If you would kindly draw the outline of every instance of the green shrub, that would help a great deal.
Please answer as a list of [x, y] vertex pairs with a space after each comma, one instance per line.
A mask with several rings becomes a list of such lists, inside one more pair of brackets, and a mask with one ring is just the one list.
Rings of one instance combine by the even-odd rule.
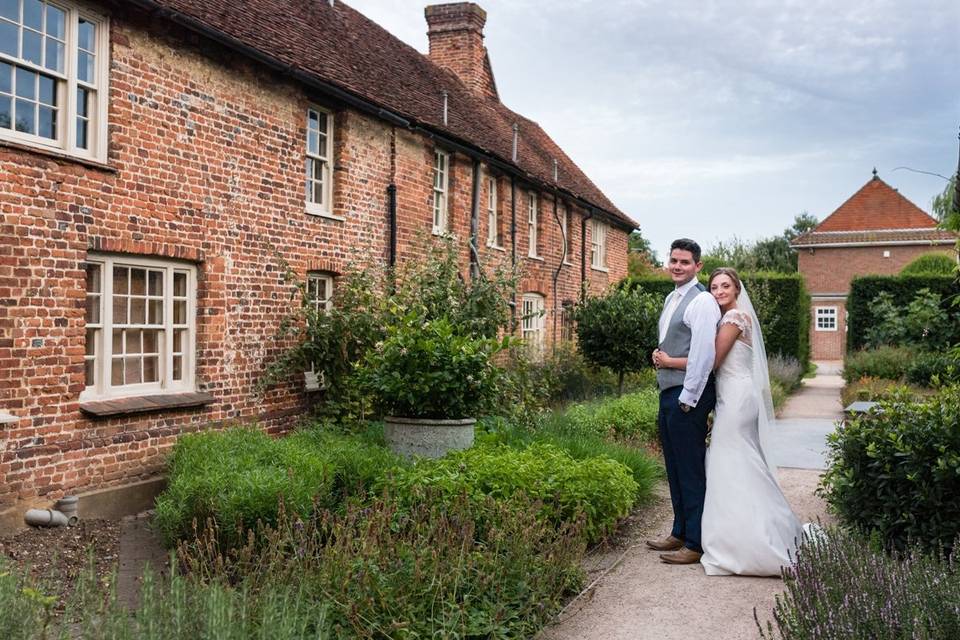
[[867, 531], [876, 531], [881, 538], [897, 548], [904, 548], [908, 541], [933, 549], [951, 546], [960, 528], [960, 428], [960, 385], [942, 389], [938, 395], [919, 402], [899, 397], [879, 403], [880, 411], [853, 419], [828, 437], [830, 464], [823, 481], [825, 497], [844, 522]]
[[155, 523], [165, 543], [170, 547], [176, 540], [192, 537], [195, 524], [202, 529], [209, 518], [219, 527], [222, 545], [231, 546], [240, 542], [244, 531], [253, 527], [259, 521], [276, 524], [281, 501], [288, 513], [306, 517], [317, 507], [332, 508], [354, 492], [363, 492], [372, 485], [375, 464], [382, 465], [381, 470], [398, 463], [396, 457], [384, 449], [344, 436], [304, 433], [276, 440], [255, 429], [236, 428], [221, 432], [208, 432], [184, 435], [175, 445], [169, 467], [168, 488], [157, 498]]
[[570, 424], [570, 431], [592, 433], [603, 436], [615, 436], [626, 439], [653, 442], [657, 437], [657, 418], [659, 410], [659, 394], [655, 388], [648, 388], [643, 390], [619, 397], [608, 398], [588, 403], [574, 405], [566, 411], [565, 418]]
[[906, 372], [906, 379], [912, 384], [930, 387], [935, 383], [944, 384], [960, 383], [960, 360], [952, 353], [920, 353], [915, 355]]
[[478, 444], [470, 449], [451, 453], [439, 460], [424, 460], [409, 468], [399, 469], [383, 485], [407, 508], [422, 502], [428, 498], [444, 503], [454, 500], [459, 494], [467, 494], [473, 501], [491, 497], [498, 500], [508, 500], [522, 493], [543, 503], [538, 513], [554, 525], [573, 522], [584, 516], [584, 532], [593, 542], [612, 530], [618, 520], [629, 512], [637, 492], [637, 486], [626, 467], [608, 458], [575, 459], [557, 447], [545, 444], [536, 444], [521, 450], [486, 444]]
[[953, 307], [952, 303], [959, 291], [956, 279], [950, 275], [920, 275], [878, 276], [864, 276], [855, 278], [851, 281], [850, 290], [847, 300], [847, 350], [853, 352], [861, 349], [866, 345], [868, 329], [876, 326], [881, 320], [872, 315], [869, 306], [881, 292], [888, 292], [900, 306], [901, 316], [906, 306], [921, 289], [927, 289], [941, 297], [941, 309], [947, 312], [950, 319], [948, 325], [935, 329], [944, 335], [944, 340], [948, 345], [960, 341], [960, 323], [957, 319], [960, 314], [960, 308]]
[[932, 390], [904, 384], [901, 381], [870, 377], [864, 377], [846, 384], [841, 392], [841, 401], [844, 408], [857, 401], [873, 401], [888, 400], [894, 397], [908, 397], [914, 400], [921, 400], [932, 393]]
[[960, 574], [956, 559], [948, 560], [936, 555], [927, 555], [915, 547], [905, 554], [887, 554], [861, 536], [831, 529], [826, 534], [800, 546], [795, 566], [785, 571], [785, 593], [777, 596], [773, 614], [775, 624], [760, 629], [762, 638], [789, 640], [846, 640], [850, 639], [899, 640], [908, 638], [949, 639], [960, 637]]
[[[579, 402], [616, 394], [618, 381], [617, 375], [608, 369], [595, 367], [587, 362], [571, 341], [559, 344], [553, 352], [546, 355], [542, 361], [530, 364], [531, 376], [544, 394], [544, 405], [552, 407], [561, 407], [571, 402]], [[624, 383], [624, 391], [628, 392], [650, 386], [655, 384], [655, 370], [648, 367], [639, 371], [626, 373]]]
[[903, 300], [895, 300], [889, 291], [881, 291], [869, 304], [868, 308], [874, 320], [874, 324], [866, 331], [864, 345], [871, 348], [885, 345], [898, 346], [911, 346], [924, 350], [935, 350], [947, 346], [954, 333], [951, 324], [956, 322], [943, 307], [941, 295], [926, 288], [917, 291], [904, 310]]
[[845, 356], [843, 374], [844, 380], [849, 383], [865, 377], [878, 378], [893, 380], [903, 380], [912, 360], [914, 353], [912, 349], [898, 347], [884, 346], [878, 348], [849, 353]]
[[921, 255], [912, 261], [900, 271], [900, 275], [921, 275], [925, 274], [952, 275], [957, 269], [957, 263], [955, 259], [944, 253], [934, 253]]

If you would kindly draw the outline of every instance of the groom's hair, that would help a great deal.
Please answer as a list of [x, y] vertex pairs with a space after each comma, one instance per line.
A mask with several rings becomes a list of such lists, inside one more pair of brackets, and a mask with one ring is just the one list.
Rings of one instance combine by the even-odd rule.
[[698, 243], [691, 239], [687, 238], [680, 238], [673, 241], [670, 248], [671, 253], [675, 249], [685, 250], [691, 252], [694, 262], [700, 262], [701, 256], [701, 249]]

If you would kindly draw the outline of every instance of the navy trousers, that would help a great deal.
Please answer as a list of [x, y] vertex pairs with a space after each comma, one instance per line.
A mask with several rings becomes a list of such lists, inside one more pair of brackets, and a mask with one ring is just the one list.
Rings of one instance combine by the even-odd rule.
[[680, 409], [678, 400], [683, 386], [672, 387], [661, 391], [658, 424], [674, 515], [672, 535], [683, 540], [686, 547], [701, 553], [701, 524], [706, 488], [705, 459], [707, 427], [707, 415], [714, 409], [716, 402], [715, 385], [711, 377], [696, 406], [686, 413]]

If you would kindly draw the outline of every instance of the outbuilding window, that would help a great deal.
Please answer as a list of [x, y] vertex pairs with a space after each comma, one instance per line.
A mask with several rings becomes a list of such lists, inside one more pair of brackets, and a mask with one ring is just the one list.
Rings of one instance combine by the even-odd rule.
[[837, 324], [838, 312], [837, 307], [833, 306], [827, 307], [817, 307], [815, 311], [816, 315], [816, 331], [837, 331], [838, 323]]

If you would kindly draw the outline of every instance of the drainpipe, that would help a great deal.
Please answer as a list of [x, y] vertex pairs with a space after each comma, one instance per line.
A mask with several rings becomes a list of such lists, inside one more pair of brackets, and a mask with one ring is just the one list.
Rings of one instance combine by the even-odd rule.
[[[563, 229], [563, 224], [560, 219], [558, 206], [559, 194], [554, 192], [554, 217], [561, 229], [562, 247], [561, 259], [553, 276], [553, 296], [554, 306], [553, 329], [552, 345], [554, 353], [556, 352], [557, 342], [557, 326], [559, 311], [558, 288], [558, 280], [564, 263], [566, 258], [566, 234]], [[555, 162], [555, 175], [556, 173], [556, 160]]]
[[397, 187], [392, 181], [387, 187], [389, 222], [389, 246], [388, 265], [392, 271], [396, 263], [397, 243]]
[[[511, 243], [511, 267], [515, 273], [517, 260], [516, 249], [516, 186], [515, 177], [511, 174], [510, 182], [511, 190], [511, 221], [510, 225]], [[511, 334], [515, 333], [516, 329], [516, 309], [517, 305], [516, 290], [514, 290], [510, 300], [511, 314]]]
[[74, 496], [66, 496], [60, 500], [55, 505], [56, 509], [31, 509], [26, 512], [25, 517], [26, 524], [33, 526], [48, 527], [69, 526], [73, 526], [78, 523], [77, 506], [78, 499]]
[[594, 209], [591, 207], [588, 208], [588, 214], [584, 216], [581, 222], [581, 302], [585, 301], [587, 290], [586, 267], [586, 231], [587, 223], [594, 215]]
[[479, 224], [478, 220], [479, 214], [480, 164], [480, 160], [474, 157], [473, 166], [472, 195], [469, 244], [470, 252], [470, 275], [472, 279], [477, 279], [480, 275], [480, 271], [478, 247]]

